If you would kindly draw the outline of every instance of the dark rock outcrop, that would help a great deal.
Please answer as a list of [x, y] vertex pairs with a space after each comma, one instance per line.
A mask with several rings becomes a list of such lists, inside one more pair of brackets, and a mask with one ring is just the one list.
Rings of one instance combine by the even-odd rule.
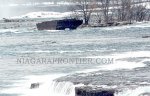
[[40, 84], [38, 83], [32, 83], [30, 87], [30, 89], [40, 88], [39, 87]]
[[115, 90], [113, 89], [106, 89], [98, 88], [94, 88], [87, 86], [83, 87], [76, 87], [75, 90], [75, 96], [114, 96]]
[[150, 36], [142, 36], [142, 38], [150, 38]]
[[80, 26], [83, 22], [83, 20], [71, 19], [62, 19], [64, 20], [59, 20], [47, 21], [40, 23], [36, 24], [38, 30], [65, 30], [67, 28], [71, 30], [75, 29]]
[[36, 24], [38, 30], [56, 30], [57, 24], [57, 20], [53, 20], [55, 21], [47, 21], [40, 23]]

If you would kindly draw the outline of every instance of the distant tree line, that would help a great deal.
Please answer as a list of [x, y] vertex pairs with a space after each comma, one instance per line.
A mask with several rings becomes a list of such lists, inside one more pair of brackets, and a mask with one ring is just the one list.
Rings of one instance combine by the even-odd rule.
[[140, 21], [149, 21], [150, 19], [150, 9], [147, 9], [147, 7], [146, 3], [149, 2], [150, 2], [150, 0], [72, 0], [75, 4], [76, 5], [69, 9], [75, 14], [73, 15], [77, 18], [78, 18], [82, 17], [85, 25], [88, 25], [90, 20], [92, 20], [94, 17], [98, 24], [104, 23], [106, 24], [112, 22], [128, 22], [130, 23]]

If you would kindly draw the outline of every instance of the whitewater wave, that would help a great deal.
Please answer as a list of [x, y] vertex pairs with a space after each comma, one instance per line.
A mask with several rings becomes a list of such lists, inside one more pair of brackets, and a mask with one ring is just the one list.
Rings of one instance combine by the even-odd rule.
[[[60, 51], [56, 51], [58, 50], [54, 51], [44, 50], [39, 50], [37, 51], [14, 51], [12, 52], [19, 53], [61, 53], [59, 54], [68, 53], [81, 53], [85, 51], [62, 51], [64, 50]], [[51, 44], [52, 44], [52, 43], [51, 42]]]
[[10, 32], [15, 33], [19, 33], [19, 30], [17, 29], [0, 29], [0, 33], [6, 33]]
[[[96, 68], [92, 69], [87, 69], [83, 71], [77, 71], [77, 73], [85, 73], [98, 71], [103, 70], [116, 70], [127, 69], [131, 70], [139, 67], [146, 67], [146, 63], [145, 65], [144, 62], [150, 61], [150, 54], [149, 56], [150, 52], [148, 51], [139, 51], [135, 52], [126, 52], [118, 54], [114, 54], [109, 56], [91, 56], [86, 58], [112, 58], [114, 59], [113, 64], [103, 65], [97, 66]], [[136, 62], [132, 62], [125, 59], [129, 59], [132, 58], [145, 58], [143, 59], [138, 62], [134, 61]]]
[[31, 32], [29, 33], [36, 32], [36, 30], [26, 29], [0, 29], [0, 34], [7, 33], [13, 33], [17, 34], [22, 33], [28, 33]]
[[[56, 74], [58, 75], [54, 74], [56, 75], [50, 75], [34, 76], [35, 75], [24, 77], [24, 79], [22, 80], [20, 80], [16, 81], [16, 83], [12, 85], [17, 87], [15, 87], [4, 90], [2, 90], [2, 93], [13, 94], [21, 94], [21, 96], [44, 96], [42, 95], [46, 96], [50, 96], [50, 87], [52, 86], [50, 86], [54, 79], [58, 78], [59, 77], [64, 76], [64, 74]], [[36, 89], [30, 89], [30, 87], [32, 83], [40, 83], [40, 87]]]
[[131, 70], [135, 68], [142, 67], [147, 67], [145, 66], [147, 65], [142, 62], [137, 62], [139, 63], [134, 62], [122, 61], [115, 61], [115, 63], [114, 64], [102, 65], [99, 66], [93, 69], [87, 69], [82, 71], [78, 71], [75, 73], [87, 73], [94, 72], [102, 70], [112, 71], [115, 70], [119, 70], [126, 69]]
[[[73, 83], [69, 82], [58, 82], [54, 80], [60, 77], [68, 75], [69, 74], [52, 74], [50, 75], [32, 76], [28, 76], [23, 79], [25, 80], [20, 80], [16, 82], [13, 86], [17, 86], [16, 87], [5, 90], [2, 90], [2, 93], [13, 94], [21, 94], [21, 96], [75, 96], [75, 87], [80, 86], [84, 86], [83, 84], [75, 85]], [[150, 59], [148, 59], [150, 56], [150, 52], [144, 51], [140, 51], [136, 52], [128, 52], [120, 54], [115, 54], [109, 57], [113, 57], [117, 59], [118, 61], [113, 64], [106, 65], [102, 65], [97, 67], [93, 69], [86, 69], [82, 71], [76, 71], [76, 73], [85, 73], [97, 71], [102, 70], [116, 70], [127, 69], [131, 69], [129, 70], [139, 67], [144, 67], [147, 65], [142, 62], [149, 61], [150, 61]], [[139, 87], [135, 89], [126, 89], [121, 92], [115, 94], [115, 96], [148, 96], [150, 95], [144, 95], [149, 93], [147, 92], [150, 92], [150, 87], [146, 87], [146, 86], [144, 87]], [[130, 58], [128, 57], [135, 57], [133, 58], [142, 57], [146, 57], [146, 59], [143, 59], [139, 62], [132, 62], [121, 60], [125, 58]], [[32, 83], [38, 83], [40, 84], [39, 88], [31, 89], [30, 88], [30, 87]], [[94, 58], [99, 58], [103, 56], [98, 56], [100, 57], [91, 57]]]
[[[1, 93], [14, 94], [20, 94], [20, 96], [75, 96], [75, 87], [84, 86], [86, 85], [82, 84], [74, 85], [73, 83], [69, 82], [61, 82], [53, 81], [57, 78], [62, 76], [66, 76], [63, 74], [64, 75], [60, 74], [62, 75], [55, 74], [55, 75], [36, 76], [29, 76], [25, 79], [27, 80], [23, 80], [13, 85], [16, 86], [16, 85], [19, 87], [11, 88], [6, 90], [2, 90]], [[144, 87], [131, 88], [127, 88], [122, 91], [117, 92], [116, 91], [115, 96], [149, 96], [150, 90], [150, 86], [142, 86]], [[40, 84], [39, 88], [31, 89], [30, 90], [30, 85], [35, 82], [39, 82]], [[114, 88], [112, 87], [116, 88], [118, 86], [109, 87], [105, 85], [100, 85], [101, 87], [106, 88]], [[90, 85], [88, 86], [92, 86], [94, 85]]]
[[139, 67], [144, 67], [147, 65], [142, 63], [142, 62], [137, 63], [124, 61], [121, 61], [117, 62], [115, 64], [105, 65], [99, 66], [99, 70], [115, 70], [128, 69], [132, 70], [133, 69]]
[[150, 96], [150, 86], [146, 86], [144, 87], [140, 87], [133, 89], [126, 89], [123, 91], [115, 94], [115, 96]]
[[[36, 76], [32, 75], [34, 76], [28, 76], [23, 79], [25, 80], [20, 80], [16, 82], [13, 86], [17, 86], [16, 87], [5, 90], [2, 90], [2, 93], [11, 94], [20, 94], [20, 96], [75, 96], [75, 87], [79, 86], [83, 86], [83, 84], [74, 85], [73, 83], [69, 82], [59, 82], [55, 81], [55, 79], [61, 77], [61, 76], [65, 76], [67, 74], [54, 74], [56, 75], [52, 74], [54, 75], [48, 75]], [[33, 84], [34, 83], [40, 83], [39, 88], [31, 89], [30, 88], [31, 84]]]

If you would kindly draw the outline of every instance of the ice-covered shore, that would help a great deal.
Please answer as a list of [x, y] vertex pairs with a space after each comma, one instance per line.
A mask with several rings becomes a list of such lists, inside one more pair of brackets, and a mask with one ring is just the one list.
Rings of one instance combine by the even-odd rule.
[[72, 13], [70, 12], [62, 12], [64, 13], [58, 12], [30, 12], [32, 13], [28, 13], [24, 15], [11, 17], [13, 19], [17, 19], [21, 18], [19, 19], [24, 18], [55, 18], [53, 19], [57, 18], [61, 18], [70, 16]]

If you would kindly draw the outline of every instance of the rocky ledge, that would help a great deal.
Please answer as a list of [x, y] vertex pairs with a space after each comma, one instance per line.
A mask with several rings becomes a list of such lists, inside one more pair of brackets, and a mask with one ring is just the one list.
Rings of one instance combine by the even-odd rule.
[[114, 96], [115, 92], [115, 89], [106, 89], [95, 87], [96, 88], [89, 86], [84, 86], [82, 87], [76, 87], [75, 90], [75, 96]]

